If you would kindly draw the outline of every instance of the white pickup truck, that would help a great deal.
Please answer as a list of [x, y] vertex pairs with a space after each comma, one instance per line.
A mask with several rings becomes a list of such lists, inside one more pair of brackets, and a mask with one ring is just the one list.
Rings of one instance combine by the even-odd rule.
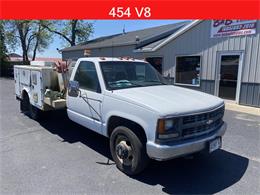
[[16, 95], [21, 102], [21, 111], [29, 114], [32, 118], [36, 119], [41, 111], [53, 109], [66, 108], [69, 118], [73, 121], [98, 133], [110, 138], [110, 149], [113, 159], [120, 170], [127, 174], [132, 175], [139, 173], [145, 168], [150, 158], [161, 161], [191, 154], [204, 150], [211, 152], [221, 147], [221, 140], [226, 130], [226, 124], [223, 120], [224, 110], [224, 101], [217, 97], [193, 90], [165, 84], [164, 79], [149, 63], [140, 60], [116, 58], [80, 58], [72, 68], [67, 89], [58, 72], [51, 66], [32, 65], [28, 66], [15, 66], [14, 71]]

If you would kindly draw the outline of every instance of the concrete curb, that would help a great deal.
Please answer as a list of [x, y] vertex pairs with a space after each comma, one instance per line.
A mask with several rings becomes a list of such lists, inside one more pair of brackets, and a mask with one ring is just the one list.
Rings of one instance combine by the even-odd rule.
[[260, 116], [260, 108], [253, 107], [247, 106], [245, 106], [239, 105], [235, 103], [227, 102], [225, 100], [225, 106], [226, 110], [228, 110], [240, 112], [254, 115], [259, 116]]

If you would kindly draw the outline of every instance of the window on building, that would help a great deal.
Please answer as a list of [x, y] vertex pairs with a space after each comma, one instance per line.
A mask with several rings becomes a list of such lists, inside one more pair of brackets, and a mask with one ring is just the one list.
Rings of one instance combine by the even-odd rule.
[[74, 80], [79, 82], [79, 86], [80, 88], [96, 92], [100, 92], [100, 87], [98, 78], [96, 70], [94, 63], [85, 61], [81, 61], [79, 65], [75, 75]]
[[181, 56], [176, 58], [176, 68], [175, 83], [180, 84], [190, 85], [194, 85], [199, 86], [200, 84], [200, 73], [201, 63], [200, 56]]

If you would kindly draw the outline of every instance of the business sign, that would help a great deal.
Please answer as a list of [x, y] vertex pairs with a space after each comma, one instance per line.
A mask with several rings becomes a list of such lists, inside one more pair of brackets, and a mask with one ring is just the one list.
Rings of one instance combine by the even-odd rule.
[[[145, 0], [65, 0], [67, 1], [57, 0], [0, 0], [0, 20], [26, 19], [24, 20], [33, 19], [91, 19], [95, 20], [100, 19], [181, 19], [204, 19], [213, 18], [224, 19], [228, 18], [237, 19], [260, 19], [259, 8], [259, 0], [213, 0], [209, 1], [205, 0], [152, 0], [149, 1]], [[69, 14], [65, 10], [69, 10]]]
[[256, 33], [256, 30], [257, 20], [213, 20], [211, 26], [211, 38], [216, 38], [225, 37], [234, 36], [251, 35]]

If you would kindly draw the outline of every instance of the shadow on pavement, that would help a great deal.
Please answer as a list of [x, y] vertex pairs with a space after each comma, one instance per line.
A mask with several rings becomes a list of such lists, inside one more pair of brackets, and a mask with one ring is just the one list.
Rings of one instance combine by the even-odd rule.
[[80, 142], [91, 148], [97, 152], [110, 159], [111, 160], [112, 158], [110, 154], [109, 145], [109, 140], [105, 137], [94, 132], [82, 126], [75, 123], [68, 118], [66, 111], [62, 110], [58, 110], [60, 111], [52, 111], [44, 113], [43, 114], [43, 119], [39, 121], [40, 125], [50, 132], [57, 135], [63, 139], [63, 142], [74, 143], [76, 142]]
[[[209, 194], [216, 193], [225, 189], [239, 181], [242, 177], [247, 169], [249, 160], [246, 158], [223, 150], [219, 150], [210, 155], [202, 154], [193, 159], [187, 159], [181, 158], [163, 162], [152, 161], [149, 167], [141, 174], [132, 178], [149, 185], [161, 185], [164, 192], [171, 194]], [[65, 111], [54, 111], [56, 112], [48, 113], [48, 117], [39, 123], [47, 130], [52, 133], [57, 135], [62, 138], [64, 142], [72, 143], [79, 142], [84, 144], [109, 159], [112, 159], [109, 150], [109, 143], [108, 139], [96, 133], [78, 125], [69, 120]]]
[[238, 155], [228, 152], [224, 150], [220, 150], [210, 155], [200, 155], [193, 159], [188, 160], [183, 158], [162, 162], [154, 162], [140, 175], [135, 178], [140, 181], [146, 183], [150, 185], [155, 185], [159, 184], [163, 187], [163, 191], [170, 194], [209, 194], [216, 193], [225, 189], [234, 184], [240, 180], [244, 174], [248, 166], [248, 159]]

